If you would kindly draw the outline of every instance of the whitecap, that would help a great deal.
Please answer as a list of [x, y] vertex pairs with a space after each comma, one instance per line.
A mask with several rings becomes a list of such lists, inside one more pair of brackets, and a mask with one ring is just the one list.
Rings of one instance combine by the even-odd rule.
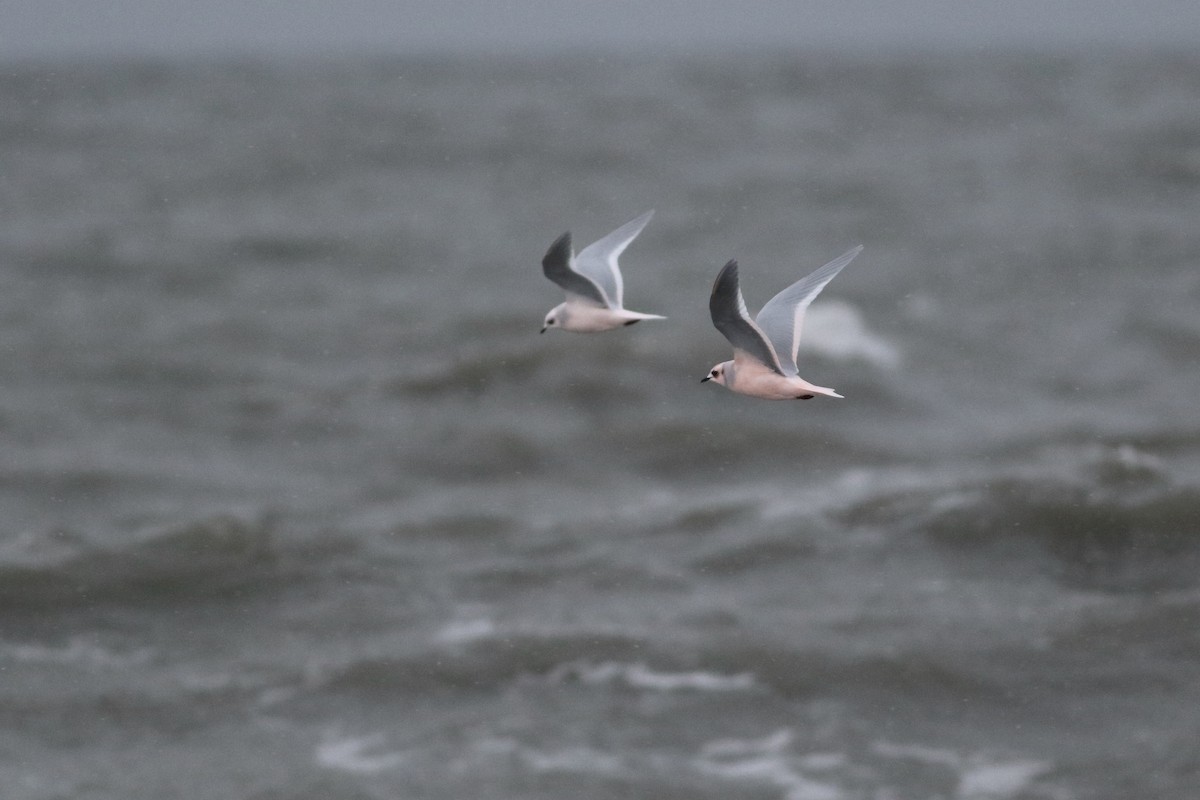
[[1134, 482], [1147, 483], [1166, 480], [1167, 476], [1166, 466], [1162, 459], [1155, 455], [1145, 452], [1130, 444], [1126, 443], [1113, 447], [1104, 446], [1094, 448], [1090, 454], [1091, 470], [1102, 479], [1111, 483], [1123, 483]]
[[0, 566], [39, 570], [51, 569], [67, 563], [85, 553], [88, 549], [87, 544], [82, 538], [70, 532], [58, 529], [44, 530], [25, 529], [0, 542]]
[[718, 692], [747, 690], [754, 686], [754, 676], [750, 673], [737, 673], [730, 675], [700, 671], [677, 673], [657, 672], [638, 662], [629, 666], [625, 672], [625, 679], [631, 687], [664, 691], [677, 691], [684, 690]]
[[860, 360], [879, 368], [894, 369], [900, 365], [901, 355], [897, 346], [868, 328], [860, 311], [852, 305], [833, 300], [809, 308], [805, 316], [805, 333], [800, 342], [801, 350], [813, 353], [832, 360]]
[[960, 778], [957, 795], [960, 800], [1005, 800], [1016, 796], [1025, 791], [1035, 779], [1049, 770], [1050, 766], [1047, 762], [1032, 760], [1017, 760], [1001, 763], [975, 763], [967, 766]]
[[454, 621], [442, 627], [434, 636], [436, 641], [447, 644], [465, 644], [484, 639], [494, 635], [496, 631], [495, 623], [491, 620], [486, 618], [478, 618]]
[[396, 768], [404, 761], [404, 755], [397, 752], [368, 753], [368, 751], [379, 748], [384, 742], [383, 734], [375, 734], [370, 736], [331, 738], [318, 745], [315, 752], [315, 760], [322, 767], [360, 774], [373, 774]]
[[793, 767], [789, 760], [781, 755], [767, 755], [720, 762], [699, 762], [696, 767], [708, 776], [733, 782], [744, 782], [769, 785], [785, 790], [785, 800], [841, 800], [845, 795], [839, 787], [809, 778]]
[[1043, 761], [1024, 759], [1000, 761], [982, 756], [965, 757], [950, 750], [920, 745], [878, 742], [871, 746], [874, 753], [887, 758], [911, 761], [953, 769], [958, 775], [958, 784], [955, 797], [959, 800], [1007, 800], [1022, 793], [1040, 776], [1050, 770], [1051, 765]]
[[[794, 737], [791, 730], [782, 729], [764, 737], [746, 740], [734, 739], [720, 739], [705, 744], [693, 763], [694, 768], [708, 776], [726, 781], [768, 785], [784, 790], [784, 800], [840, 800], [846, 795], [839, 787], [807, 777], [796, 765], [804, 760], [787, 754]], [[822, 754], [822, 764], [831, 764], [830, 754]]]
[[792, 731], [788, 729], [781, 729], [771, 734], [757, 739], [744, 740], [740, 739], [720, 739], [706, 743], [701, 750], [701, 757], [707, 759], [724, 758], [766, 753], [776, 754], [785, 751], [791, 744], [794, 737]]
[[543, 750], [530, 747], [511, 737], [487, 736], [472, 743], [466, 752], [452, 764], [452, 769], [460, 773], [498, 759], [508, 760], [512, 759], [536, 773], [565, 773], [595, 775], [610, 777], [630, 775], [631, 769], [623, 757], [582, 745], [571, 746], [550, 750]]
[[713, 692], [746, 691], [753, 688], [755, 684], [754, 675], [747, 673], [723, 674], [703, 671], [671, 672], [656, 671], [642, 663], [603, 662], [599, 664], [575, 663], [566, 665], [556, 670], [552, 677], [560, 680], [570, 678], [589, 685], [596, 685], [617, 683], [636, 689], [667, 692], [684, 691]]

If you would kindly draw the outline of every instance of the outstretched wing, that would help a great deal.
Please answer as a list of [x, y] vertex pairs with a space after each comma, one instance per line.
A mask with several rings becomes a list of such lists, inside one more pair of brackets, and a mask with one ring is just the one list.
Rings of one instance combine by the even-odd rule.
[[734, 348], [736, 358], [745, 356], [759, 362], [778, 373], [783, 374], [775, 351], [761, 329], [749, 316], [739, 285], [738, 266], [736, 260], [730, 260], [722, 269], [715, 280], [710, 297], [709, 307], [714, 326], [721, 332]]
[[834, 277], [862, 251], [862, 245], [852, 249], [775, 295], [760, 311], [756, 317], [758, 326], [770, 342], [778, 358], [784, 375], [797, 375], [796, 358], [805, 312], [810, 303]]
[[572, 266], [574, 259], [571, 242], [571, 236], [568, 231], [558, 238], [550, 247], [543, 258], [542, 263], [545, 276], [565, 290], [569, 296], [585, 303], [603, 308], [611, 305], [603, 289], [588, 277], [575, 270]]
[[621, 226], [607, 235], [584, 248], [575, 259], [574, 268], [602, 288], [607, 296], [611, 308], [623, 308], [623, 280], [617, 260], [621, 254], [652, 218], [654, 211], [650, 210], [637, 218]]

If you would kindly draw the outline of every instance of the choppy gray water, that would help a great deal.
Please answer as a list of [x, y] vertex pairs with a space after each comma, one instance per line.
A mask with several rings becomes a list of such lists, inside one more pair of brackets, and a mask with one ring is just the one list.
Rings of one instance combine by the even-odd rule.
[[[4, 798], [781, 798], [785, 800], [1191, 798], [1200, 782], [1200, 380], [1200, 58], [1159, 55], [931, 57], [864, 60], [734, 54], [706, 59], [11, 65], [0, 71], [0, 764]], [[707, 317], [707, 290], [721, 263], [738, 257], [750, 307], [857, 242], [867, 247], [811, 309], [801, 373], [847, 399], [760, 403], [697, 381], [730, 351]], [[623, 257], [628, 305], [671, 318], [597, 337], [536, 332], [561, 293], [539, 274], [542, 251], [567, 228], [584, 244], [652, 206], [658, 215]]]

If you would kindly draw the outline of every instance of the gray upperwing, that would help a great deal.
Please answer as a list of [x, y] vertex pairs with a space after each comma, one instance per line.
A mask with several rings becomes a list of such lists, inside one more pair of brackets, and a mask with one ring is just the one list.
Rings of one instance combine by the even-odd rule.
[[581, 250], [577, 256], [574, 265], [575, 269], [598, 284], [604, 291], [614, 308], [623, 308], [623, 280], [618, 262], [619, 257], [628, 246], [640, 233], [654, 215], [653, 209], [625, 224]]
[[546, 277], [561, 287], [570, 295], [577, 297], [585, 302], [608, 308], [609, 303], [604, 291], [592, 280], [576, 271], [572, 266], [573, 255], [570, 232], [566, 232], [558, 238], [549, 248], [542, 260], [543, 270]]
[[793, 375], [797, 373], [796, 358], [805, 312], [808, 306], [829, 282], [863, 250], [862, 246], [857, 246], [781, 291], [765, 304], [756, 317], [757, 324], [769, 341], [778, 357], [784, 374]]
[[715, 280], [709, 302], [710, 312], [714, 326], [720, 331], [735, 349], [742, 352], [778, 373], [783, 374], [774, 350], [756, 323], [749, 317], [739, 285], [737, 260], [730, 260], [722, 269]]

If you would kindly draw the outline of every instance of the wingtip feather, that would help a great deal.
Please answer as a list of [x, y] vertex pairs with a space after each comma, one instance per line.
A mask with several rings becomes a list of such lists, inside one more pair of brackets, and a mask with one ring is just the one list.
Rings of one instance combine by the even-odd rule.
[[572, 239], [569, 231], [564, 233], [553, 242], [548, 249], [542, 260], [543, 267], [548, 268], [553, 266], [569, 264], [572, 254]]

